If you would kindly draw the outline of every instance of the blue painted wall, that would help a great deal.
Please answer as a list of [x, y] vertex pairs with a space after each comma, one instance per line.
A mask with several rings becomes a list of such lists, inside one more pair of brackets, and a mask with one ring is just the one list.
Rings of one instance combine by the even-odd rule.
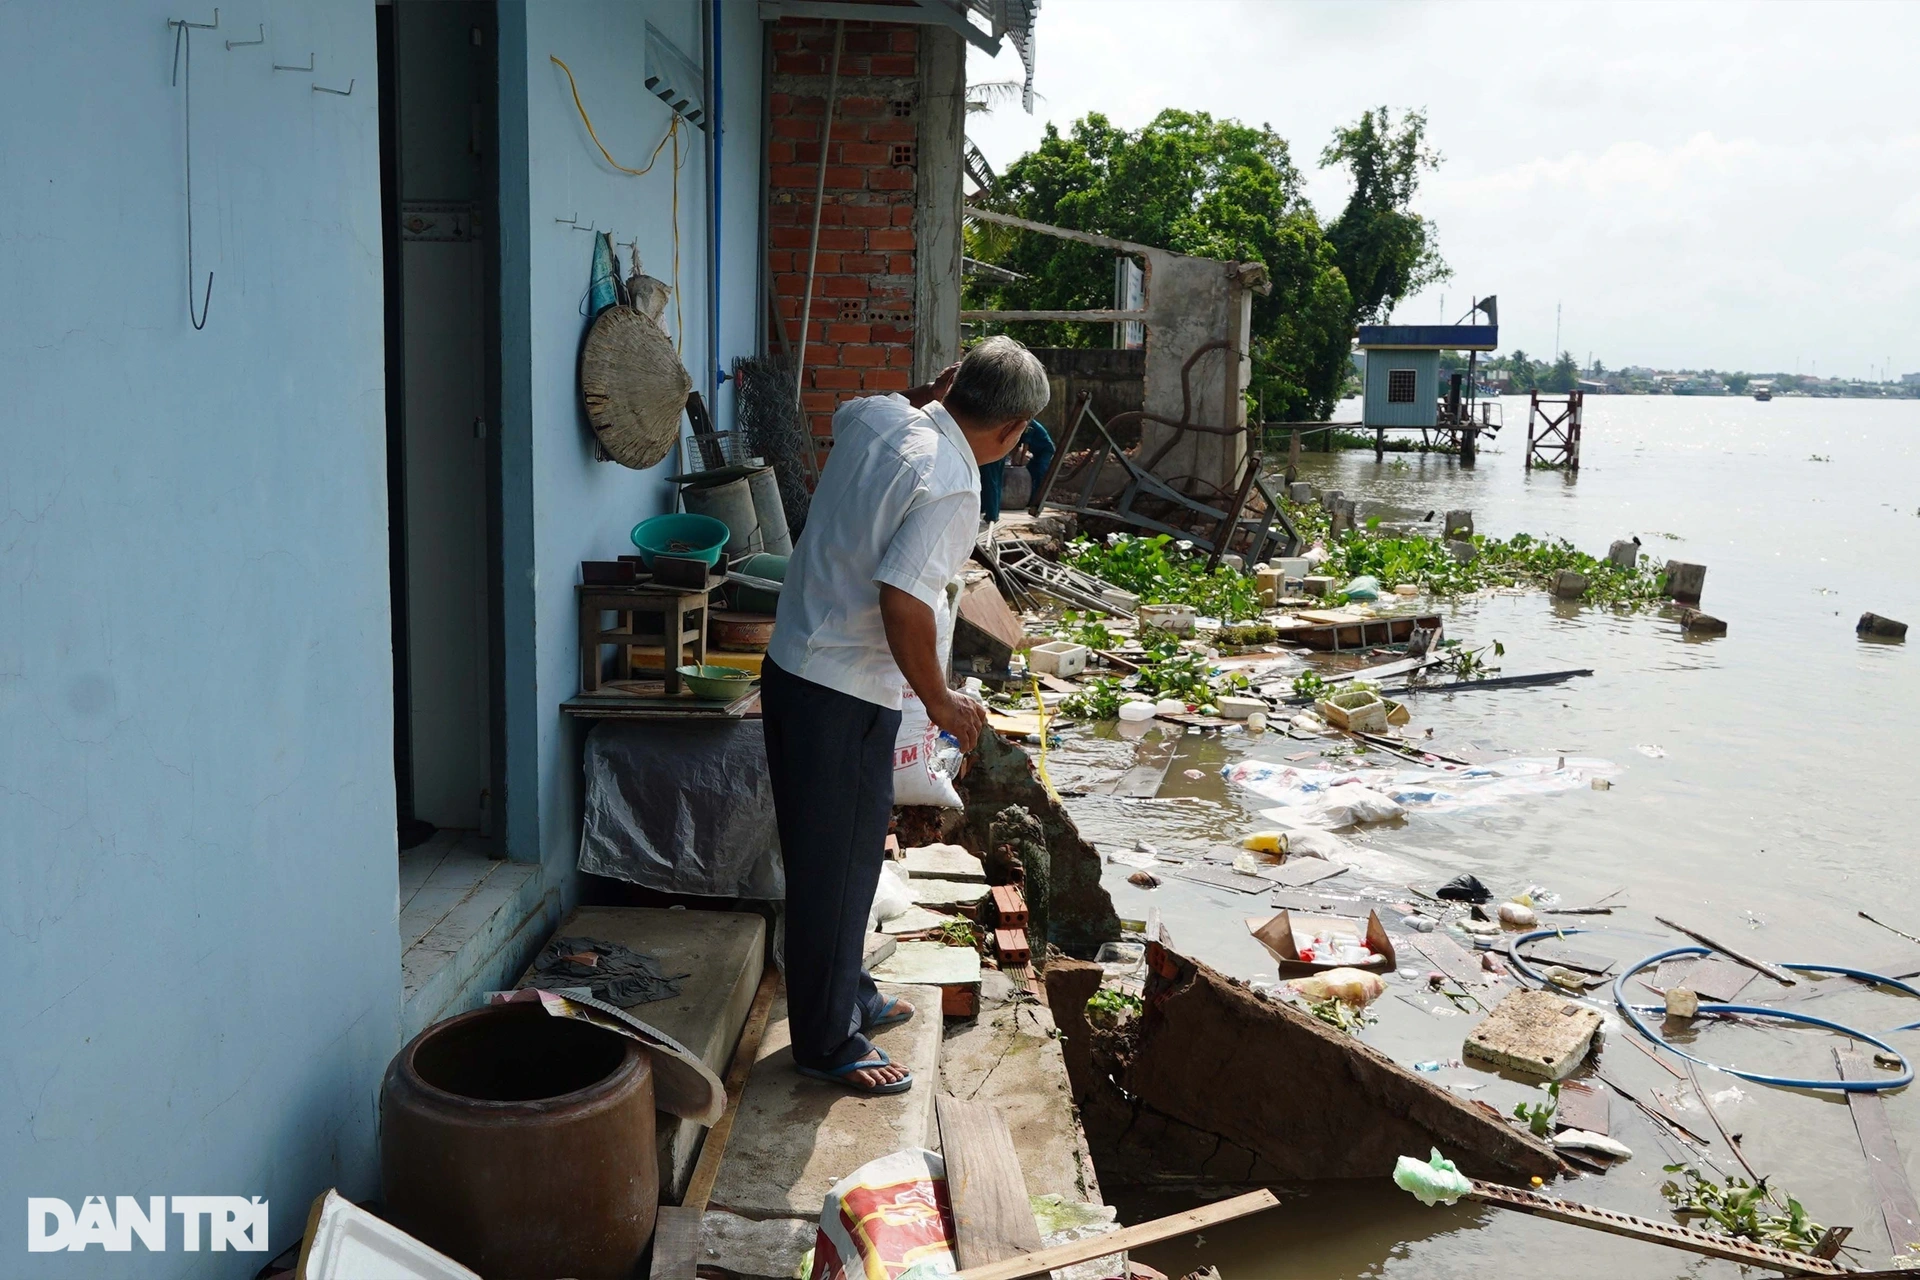
[[[546, 863], [549, 880], [573, 901], [580, 812], [580, 743], [586, 727], [556, 711], [579, 688], [575, 591], [579, 562], [629, 552], [628, 531], [640, 519], [672, 509], [676, 455], [644, 473], [595, 459], [591, 432], [579, 407], [576, 373], [594, 238], [555, 219], [612, 230], [617, 241], [636, 241], [647, 273], [675, 285], [675, 225], [679, 230], [679, 309], [667, 307], [668, 332], [682, 335], [682, 358], [703, 393], [713, 364], [754, 352], [757, 333], [761, 33], [756, 9], [745, 4], [719, 5], [725, 76], [720, 351], [707, 351], [707, 176], [702, 132], [683, 123], [676, 223], [671, 143], [646, 176], [625, 175], [606, 163], [582, 122], [564, 73], [548, 59], [556, 55], [570, 66], [601, 142], [623, 166], [644, 168], [667, 129], [672, 113], [643, 84], [639, 69], [649, 20], [698, 65], [703, 53], [699, 5], [685, 0], [585, 0], [567, 5], [501, 4], [502, 217], [504, 266], [503, 363], [509, 372], [504, 403], [507, 486], [505, 504], [510, 856]], [[722, 429], [731, 423], [731, 388], [723, 388], [714, 409]]]
[[[19, 1277], [246, 1278], [262, 1255], [180, 1251], [177, 1217], [169, 1254], [25, 1254], [25, 1196], [256, 1194], [270, 1198], [275, 1250], [298, 1236], [311, 1195], [331, 1184], [357, 1196], [374, 1192], [378, 1078], [396, 1044], [399, 1009], [374, 7], [370, 0], [222, 1], [219, 31], [195, 32], [192, 48], [196, 260], [216, 273], [206, 330], [187, 323], [181, 88], [170, 87], [171, 15], [210, 20], [211, 4], [116, 0], [110, 3], [6, 5], [0, 17], [0, 365], [0, 970], [0, 1272]], [[312, 75], [271, 71], [315, 51]], [[265, 22], [267, 44], [226, 51]], [[354, 81], [350, 98], [311, 91]]]
[[[1438, 350], [1370, 350], [1365, 353], [1364, 404], [1363, 420], [1365, 426], [1432, 426], [1437, 422]], [[1416, 373], [1413, 403], [1388, 403], [1388, 375], [1390, 371], [1412, 369]]]

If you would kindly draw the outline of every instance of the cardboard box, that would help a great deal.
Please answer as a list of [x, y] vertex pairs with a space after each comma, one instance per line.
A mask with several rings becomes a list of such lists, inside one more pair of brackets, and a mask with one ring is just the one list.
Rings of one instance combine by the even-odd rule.
[[[1276, 961], [1281, 974], [1305, 974], [1345, 967], [1359, 968], [1378, 973], [1392, 972], [1397, 966], [1397, 954], [1376, 912], [1370, 911], [1367, 919], [1327, 915], [1293, 914], [1283, 910], [1269, 920], [1247, 919], [1248, 930]], [[1336, 961], [1304, 960], [1300, 958], [1300, 946], [1316, 935], [1332, 930], [1365, 941], [1373, 954], [1370, 963], [1349, 965]]]

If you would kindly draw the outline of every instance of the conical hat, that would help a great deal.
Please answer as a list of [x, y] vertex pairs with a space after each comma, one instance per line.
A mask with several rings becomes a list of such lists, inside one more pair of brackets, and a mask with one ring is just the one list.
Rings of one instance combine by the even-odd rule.
[[593, 322], [580, 356], [579, 380], [586, 415], [608, 456], [636, 470], [650, 467], [667, 456], [679, 436], [680, 420], [693, 385], [667, 334], [653, 319], [631, 308], [617, 305], [606, 308]]

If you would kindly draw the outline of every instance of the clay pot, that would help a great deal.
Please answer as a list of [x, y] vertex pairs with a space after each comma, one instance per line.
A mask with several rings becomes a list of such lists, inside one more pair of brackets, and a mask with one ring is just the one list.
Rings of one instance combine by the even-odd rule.
[[535, 1003], [486, 1007], [429, 1027], [391, 1062], [383, 1084], [381, 1153], [385, 1208], [393, 1223], [491, 1280], [630, 1280], [653, 1233], [658, 1200], [654, 1091], [650, 1058], [641, 1044], [584, 1023], [551, 1016]]

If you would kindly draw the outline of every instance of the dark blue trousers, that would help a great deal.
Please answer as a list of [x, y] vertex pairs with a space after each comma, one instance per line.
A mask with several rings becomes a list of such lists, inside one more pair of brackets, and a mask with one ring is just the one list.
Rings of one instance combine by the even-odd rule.
[[861, 1028], [877, 1016], [885, 1002], [862, 965], [867, 919], [881, 872], [893, 799], [893, 755], [902, 714], [785, 672], [769, 658], [762, 668], [762, 706], [766, 752], [786, 876], [785, 973], [793, 1056], [797, 1065], [824, 1070], [860, 1060], [872, 1050]]

